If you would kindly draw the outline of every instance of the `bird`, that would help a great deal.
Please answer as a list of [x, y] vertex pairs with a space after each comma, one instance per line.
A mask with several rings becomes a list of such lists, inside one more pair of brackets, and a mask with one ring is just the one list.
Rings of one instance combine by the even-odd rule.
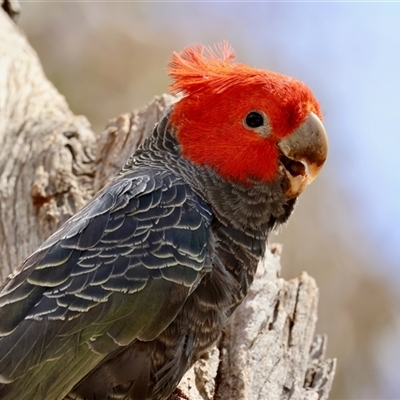
[[51, 236], [5, 280], [0, 289], [0, 398], [4, 400], [165, 400], [173, 393], [186, 371], [220, 338], [226, 322], [245, 297], [256, 273], [257, 265], [266, 253], [268, 234], [288, 220], [300, 195], [319, 173], [327, 157], [328, 141], [320, 106], [309, 87], [299, 80], [269, 70], [251, 67], [236, 61], [235, 51], [226, 41], [212, 47], [193, 45], [172, 54], [167, 70], [172, 82], [169, 90], [180, 98], [159, 121], [142, 145], [132, 154], [121, 171], [84, 206]]

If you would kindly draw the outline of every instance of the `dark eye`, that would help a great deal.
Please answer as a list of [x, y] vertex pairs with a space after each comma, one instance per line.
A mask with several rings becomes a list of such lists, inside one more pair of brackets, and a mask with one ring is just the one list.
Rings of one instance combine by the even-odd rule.
[[253, 111], [246, 116], [245, 121], [246, 125], [251, 128], [256, 128], [262, 126], [264, 123], [264, 117], [259, 112]]

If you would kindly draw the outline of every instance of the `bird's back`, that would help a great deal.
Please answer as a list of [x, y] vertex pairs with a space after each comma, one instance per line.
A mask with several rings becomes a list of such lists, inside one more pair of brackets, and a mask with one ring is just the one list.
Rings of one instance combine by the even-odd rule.
[[[134, 381], [142, 383], [149, 379], [149, 372], [159, 368], [149, 364], [147, 368], [142, 355], [164, 353], [158, 349], [164, 345], [154, 342], [154, 348], [139, 343], [153, 342], [173, 321], [210, 266], [208, 252], [210, 213], [207, 205], [199, 199], [184, 181], [171, 172], [144, 168], [120, 176], [95, 196], [93, 200], [42, 245], [3, 286], [0, 299], [0, 398], [4, 400], [60, 400], [92, 371], [106, 371], [90, 390], [95, 394], [88, 398], [106, 399], [114, 391], [113, 387]], [[107, 390], [100, 394], [102, 385]], [[159, 364], [155, 355], [154, 363]]]

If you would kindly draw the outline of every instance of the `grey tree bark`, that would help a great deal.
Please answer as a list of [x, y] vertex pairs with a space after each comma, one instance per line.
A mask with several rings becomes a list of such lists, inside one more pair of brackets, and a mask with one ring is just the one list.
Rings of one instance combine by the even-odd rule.
[[[0, 266], [0, 279], [4, 279], [53, 232], [74, 213], [121, 168], [125, 161], [151, 130], [156, 122], [175, 99], [168, 95], [157, 97], [146, 107], [112, 119], [100, 137], [96, 138], [86, 118], [72, 114], [65, 100], [45, 77], [37, 56], [21, 31], [11, 18], [18, 14], [18, 3], [14, 0], [3, 0], [0, 12], [0, 255], [2, 262]], [[188, 372], [172, 397], [173, 399], [206, 400], [235, 400], [278, 399], [315, 400], [328, 398], [336, 367], [336, 360], [324, 360], [326, 337], [314, 334], [317, 317], [318, 289], [314, 280], [305, 273], [288, 282], [279, 277], [280, 268], [279, 261], [280, 248], [275, 245], [260, 264], [256, 278], [248, 297], [231, 318], [219, 345], [213, 349]]]

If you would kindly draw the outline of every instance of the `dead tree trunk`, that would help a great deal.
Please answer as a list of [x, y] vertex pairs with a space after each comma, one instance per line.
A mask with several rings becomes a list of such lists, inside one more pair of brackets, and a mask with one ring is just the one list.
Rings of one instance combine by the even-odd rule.
[[[174, 100], [171, 96], [156, 97], [145, 109], [122, 115], [112, 120], [98, 140], [85, 117], [73, 115], [66, 102], [44, 75], [38, 58], [22, 33], [10, 18], [18, 11], [16, 1], [4, 1], [0, 10], [0, 255], [1, 259], [0, 276], [2, 280], [115, 174]], [[275, 246], [260, 264], [257, 276], [247, 299], [237, 310], [227, 326], [221, 343], [189, 371], [172, 397], [176, 399], [204, 400], [327, 399], [330, 390], [335, 370], [335, 360], [324, 360], [326, 340], [323, 336], [314, 336], [317, 312], [318, 289], [313, 279], [304, 272], [300, 277], [289, 282], [279, 278], [279, 248]]]

